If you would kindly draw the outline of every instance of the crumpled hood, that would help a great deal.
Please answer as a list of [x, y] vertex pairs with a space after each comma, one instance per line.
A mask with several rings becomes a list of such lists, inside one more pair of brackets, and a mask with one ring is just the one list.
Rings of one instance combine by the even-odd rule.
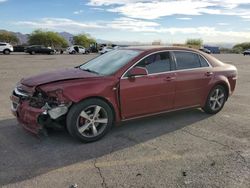
[[88, 78], [99, 77], [96, 74], [84, 71], [78, 68], [72, 68], [68, 69], [64, 69], [53, 71], [52, 71], [34, 76], [26, 78], [23, 78], [20, 83], [31, 87], [58, 81], [76, 79]]

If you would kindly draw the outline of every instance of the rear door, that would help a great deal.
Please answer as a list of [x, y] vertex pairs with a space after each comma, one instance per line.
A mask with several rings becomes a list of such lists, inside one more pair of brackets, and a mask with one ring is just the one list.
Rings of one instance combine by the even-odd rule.
[[180, 108], [192, 106], [201, 105], [205, 99], [208, 93], [208, 86], [213, 77], [213, 74], [211, 66], [208, 63], [206, 59], [202, 56], [193, 52], [183, 51], [174, 51], [174, 54], [176, 62], [176, 91], [174, 108]]
[[136, 66], [146, 68], [148, 72], [148, 75], [135, 77], [136, 78], [128, 78], [126, 74], [120, 81], [120, 94], [121, 112], [123, 118], [132, 118], [136, 116], [144, 115], [158, 112], [168, 110], [173, 108], [174, 101], [175, 85], [175, 73], [171, 72], [171, 66], [172, 62], [171, 57], [169, 52], [159, 52], [161, 53], [156, 53], [149, 56], [140, 61]]

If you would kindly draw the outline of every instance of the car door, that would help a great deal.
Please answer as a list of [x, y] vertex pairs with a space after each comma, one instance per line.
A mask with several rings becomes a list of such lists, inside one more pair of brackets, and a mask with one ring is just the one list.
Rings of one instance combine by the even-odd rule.
[[192, 106], [201, 105], [207, 95], [209, 91], [207, 86], [212, 79], [213, 75], [212, 69], [207, 60], [202, 56], [198, 54], [192, 52], [182, 51], [175, 51], [174, 54], [176, 62], [176, 91], [174, 108], [180, 108]]
[[172, 58], [169, 52], [161, 52], [150, 55], [139, 62], [135, 66], [147, 68], [148, 75], [129, 78], [128, 75], [129, 71], [121, 78], [120, 83], [120, 101], [122, 118], [132, 118], [136, 116], [144, 115], [158, 112], [168, 110], [173, 108], [174, 100], [173, 102], [175, 91], [175, 73], [171, 72]]

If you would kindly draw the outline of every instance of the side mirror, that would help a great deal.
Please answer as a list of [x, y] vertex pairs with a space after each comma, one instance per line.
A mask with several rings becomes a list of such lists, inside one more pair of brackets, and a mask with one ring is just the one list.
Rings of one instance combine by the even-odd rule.
[[146, 68], [140, 67], [133, 67], [128, 73], [128, 77], [132, 77], [139, 76], [148, 75], [148, 72]]

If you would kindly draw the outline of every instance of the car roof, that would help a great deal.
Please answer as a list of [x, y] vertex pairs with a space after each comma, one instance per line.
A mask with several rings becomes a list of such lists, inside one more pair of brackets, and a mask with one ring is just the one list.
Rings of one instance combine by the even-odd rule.
[[172, 46], [130, 46], [128, 47], [124, 47], [123, 49], [139, 50], [141, 51], [148, 52], [164, 51], [165, 50], [180, 50], [187, 51], [196, 52], [200, 52], [196, 49], [186, 47]]

